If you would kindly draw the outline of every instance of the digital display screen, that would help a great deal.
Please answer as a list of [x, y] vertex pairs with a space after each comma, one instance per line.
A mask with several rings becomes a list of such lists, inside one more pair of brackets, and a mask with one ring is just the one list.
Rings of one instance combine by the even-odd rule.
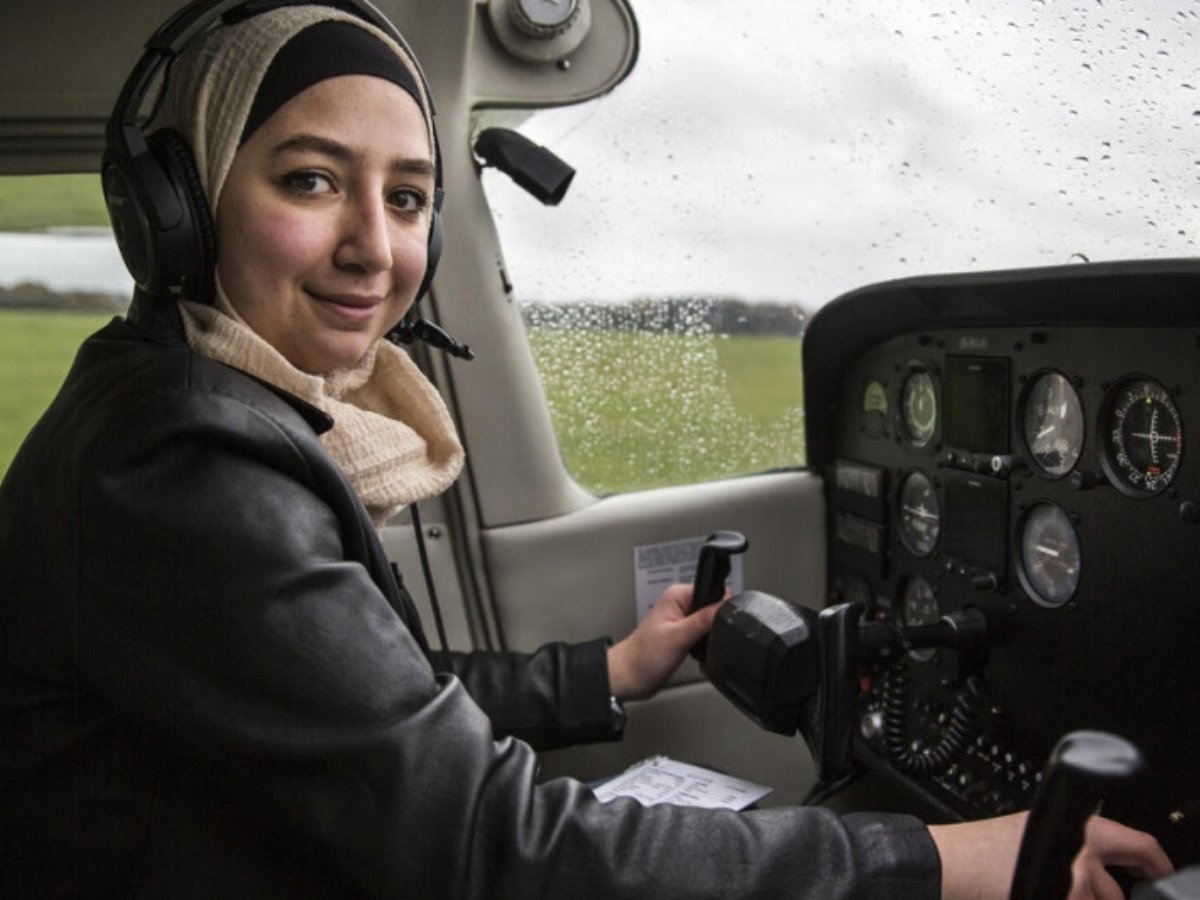
[[952, 558], [979, 565], [993, 572], [1004, 572], [1007, 560], [1008, 512], [1008, 484], [1003, 480], [948, 469], [943, 476], [945, 490], [944, 535], [946, 553]]
[[1010, 376], [1008, 359], [991, 357], [946, 356], [943, 391], [944, 414], [944, 445], [971, 453], [1004, 454], [1009, 453], [1009, 390]]

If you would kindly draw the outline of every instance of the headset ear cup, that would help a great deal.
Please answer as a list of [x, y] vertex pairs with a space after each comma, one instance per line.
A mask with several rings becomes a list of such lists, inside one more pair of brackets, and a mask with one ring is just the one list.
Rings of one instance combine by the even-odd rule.
[[102, 186], [115, 240], [125, 265], [135, 284], [145, 291], [151, 279], [151, 238], [147, 219], [130, 158], [107, 148], [102, 164]]
[[216, 256], [216, 234], [209, 206], [190, 146], [178, 132], [171, 129], [160, 129], [147, 137], [147, 145], [158, 162], [184, 209], [182, 221], [169, 229], [152, 232], [156, 239], [151, 255], [154, 262], [153, 287], [157, 290], [177, 291], [184, 298], [201, 302], [211, 302], [214, 287]]

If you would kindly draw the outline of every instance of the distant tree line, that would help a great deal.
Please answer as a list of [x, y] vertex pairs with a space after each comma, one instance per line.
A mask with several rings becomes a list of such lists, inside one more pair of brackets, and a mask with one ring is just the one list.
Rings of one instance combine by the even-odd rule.
[[[664, 333], [799, 336], [803, 331], [808, 316], [799, 305], [774, 302], [750, 302], [734, 298], [686, 297], [682, 298], [648, 298], [616, 303], [592, 301], [578, 301], [555, 303], [531, 303], [521, 306], [526, 326], [560, 330], [646, 331]], [[129, 297], [95, 292], [53, 290], [40, 283], [24, 283], [11, 287], [0, 286], [0, 309], [46, 310], [50, 309], [101, 312], [122, 312], [128, 307]]]
[[104, 293], [81, 291], [59, 291], [53, 290], [40, 283], [21, 283], [11, 287], [0, 286], [0, 309], [41, 310], [68, 310], [94, 312], [123, 312], [129, 304], [129, 297]]
[[649, 298], [623, 302], [574, 301], [554, 303], [536, 302], [522, 305], [522, 313], [526, 326], [562, 330], [593, 330], [666, 332], [688, 334], [771, 335], [799, 336], [803, 331], [807, 316], [800, 305], [774, 302], [753, 302], [732, 298], [693, 297], [689, 298]]

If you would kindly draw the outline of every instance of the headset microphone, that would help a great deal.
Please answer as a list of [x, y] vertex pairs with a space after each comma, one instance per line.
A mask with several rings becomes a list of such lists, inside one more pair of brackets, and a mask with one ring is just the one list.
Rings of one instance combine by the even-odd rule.
[[415, 318], [407, 313], [399, 324], [385, 336], [395, 344], [411, 345], [415, 340], [420, 340], [438, 349], [444, 350], [452, 356], [469, 361], [474, 359], [474, 354], [470, 347], [457, 341], [439, 327], [421, 318]]

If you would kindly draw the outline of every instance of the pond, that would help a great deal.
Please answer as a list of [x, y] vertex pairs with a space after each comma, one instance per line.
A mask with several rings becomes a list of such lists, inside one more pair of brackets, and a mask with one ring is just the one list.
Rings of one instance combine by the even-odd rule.
[[102, 228], [66, 229], [32, 233], [14, 233], [0, 232], [0, 287], [10, 287], [24, 283], [40, 283], [54, 291], [86, 291], [128, 297], [132, 291], [132, 282], [122, 263], [110, 230]]

